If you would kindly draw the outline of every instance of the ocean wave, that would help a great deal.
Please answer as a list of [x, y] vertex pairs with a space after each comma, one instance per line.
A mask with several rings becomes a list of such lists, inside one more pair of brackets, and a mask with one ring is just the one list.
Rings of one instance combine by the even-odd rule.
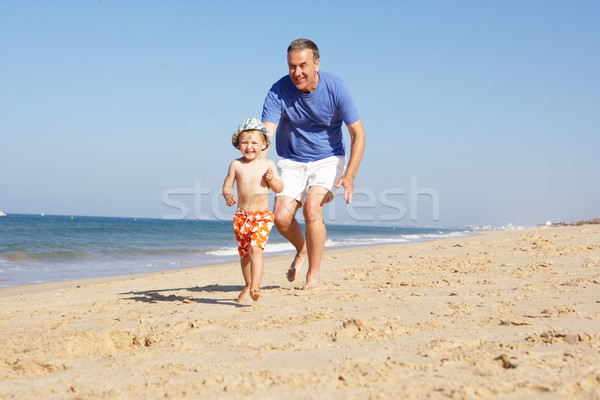
[[17, 251], [0, 254], [0, 265], [7, 264], [21, 263], [25, 264], [46, 263], [63, 263], [97, 261], [124, 260], [129, 259], [159, 258], [176, 257], [191, 257], [204, 254], [203, 250], [195, 249], [176, 249], [120, 248], [122, 249], [74, 250], [61, 250], [38, 252]]
[[[268, 243], [264, 249], [264, 253], [273, 253], [294, 252], [295, 250], [294, 246], [290, 243]], [[205, 254], [216, 256], [235, 256], [239, 255], [237, 247], [224, 247], [219, 249], [206, 251], [205, 250]]]
[[32, 253], [24, 251], [19, 251], [2, 254], [0, 256], [0, 263], [10, 264], [11, 263], [20, 263], [25, 264], [34, 263], [57, 262], [63, 262], [78, 261], [96, 258], [97, 256], [87, 251], [81, 250], [68, 251], [64, 250], [60, 250], [56, 251], [40, 252]]
[[[339, 248], [363, 246], [370, 246], [388, 244], [396, 244], [454, 237], [463, 237], [472, 233], [466, 232], [456, 232], [429, 234], [421, 234], [401, 235], [393, 237], [359, 237], [343, 239], [326, 239], [325, 248]], [[263, 253], [273, 253], [294, 252], [295, 249], [291, 243], [287, 242], [281, 243], [267, 243]], [[237, 247], [224, 247], [217, 249], [205, 251], [205, 254], [216, 256], [237, 256], [238, 252]]]

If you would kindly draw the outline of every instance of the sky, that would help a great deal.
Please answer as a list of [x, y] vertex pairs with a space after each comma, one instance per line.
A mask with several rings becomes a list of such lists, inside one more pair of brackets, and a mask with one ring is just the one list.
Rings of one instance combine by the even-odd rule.
[[[244, 118], [261, 116], [262, 104], [271, 85], [287, 73], [286, 48], [292, 40], [305, 36], [321, 48], [320, 68], [344, 79], [355, 99], [366, 133], [366, 150], [356, 178], [354, 201], [348, 207], [340, 195], [324, 210], [327, 222], [412, 226], [523, 226], [600, 217], [600, 27], [600, 3], [593, 1], [380, 1], [228, 2], [79, 0], [75, 1], [1, 1], [0, 8], [0, 211], [18, 213], [165, 218], [231, 219], [233, 212], [219, 195], [229, 163], [241, 154], [231, 146], [230, 136]], [[278, 160], [273, 148], [268, 157]], [[347, 149], [351, 143], [345, 130]]]

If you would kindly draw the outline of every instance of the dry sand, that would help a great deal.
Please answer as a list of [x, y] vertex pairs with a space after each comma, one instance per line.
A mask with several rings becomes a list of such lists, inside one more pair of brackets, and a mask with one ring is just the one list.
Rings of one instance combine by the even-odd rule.
[[26, 399], [283, 398], [462, 399], [600, 399], [600, 226], [584, 226], [483, 233], [471, 237], [410, 244], [328, 251], [323, 259], [323, 291], [306, 293], [300, 290], [303, 280], [289, 284], [284, 276], [291, 257], [266, 258], [261, 299], [241, 306], [233, 302], [241, 288], [242, 276], [236, 263], [124, 278], [0, 289], [0, 399]]

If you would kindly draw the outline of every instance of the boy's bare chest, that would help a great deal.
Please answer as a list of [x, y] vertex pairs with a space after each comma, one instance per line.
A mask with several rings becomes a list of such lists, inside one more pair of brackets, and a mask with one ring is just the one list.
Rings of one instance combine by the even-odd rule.
[[266, 167], [261, 169], [261, 165], [257, 165], [250, 168], [243, 168], [239, 171], [238, 171], [236, 179], [239, 185], [260, 185], [264, 179], [264, 175], [266, 171]]

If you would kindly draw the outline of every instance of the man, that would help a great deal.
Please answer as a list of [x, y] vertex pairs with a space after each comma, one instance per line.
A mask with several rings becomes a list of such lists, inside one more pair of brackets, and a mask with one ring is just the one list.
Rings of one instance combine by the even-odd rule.
[[[324, 205], [333, 200], [335, 189], [343, 186], [346, 203], [351, 204], [354, 187], [353, 182], [364, 152], [365, 134], [356, 106], [344, 82], [334, 75], [319, 71], [319, 49], [313, 42], [307, 39], [297, 39], [289, 45], [287, 55], [289, 73], [272, 86], [264, 102], [262, 119], [271, 136], [275, 133], [277, 154], [283, 158], [277, 165], [284, 184], [284, 190], [276, 196], [274, 207], [275, 223], [279, 233], [292, 243], [297, 253], [286, 275], [291, 283], [304, 262], [308, 258], [308, 270], [303, 290], [321, 289], [320, 266], [326, 238], [326, 228], [322, 217]], [[351, 139], [350, 158], [345, 169], [345, 151], [342, 132], [342, 123], [346, 124]], [[302, 206], [306, 229], [306, 237], [294, 215]]]

